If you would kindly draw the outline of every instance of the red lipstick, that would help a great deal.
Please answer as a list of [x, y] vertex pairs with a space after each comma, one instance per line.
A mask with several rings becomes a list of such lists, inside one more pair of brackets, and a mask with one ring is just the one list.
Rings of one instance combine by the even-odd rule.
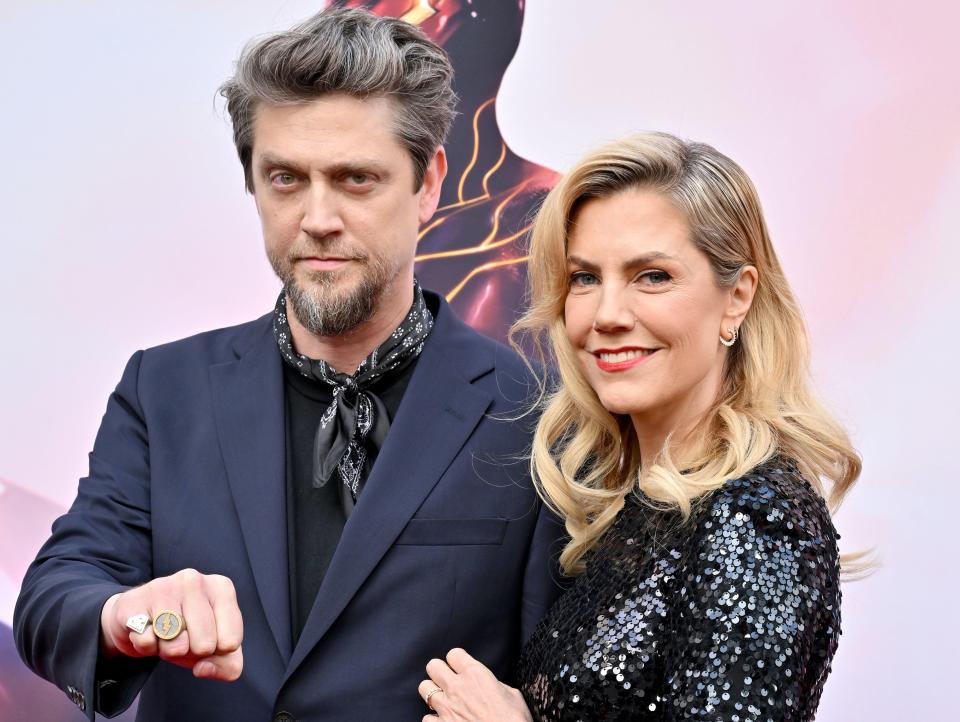
[[599, 369], [606, 372], [618, 372], [627, 370], [649, 359], [658, 349], [648, 349], [637, 347], [623, 347], [616, 349], [598, 349], [591, 351], [596, 359], [596, 363]]

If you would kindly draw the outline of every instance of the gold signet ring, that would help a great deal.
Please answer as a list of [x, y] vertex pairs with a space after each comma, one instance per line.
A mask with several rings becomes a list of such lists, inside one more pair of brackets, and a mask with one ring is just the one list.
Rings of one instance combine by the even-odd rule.
[[169, 641], [177, 637], [185, 628], [184, 620], [179, 613], [169, 610], [164, 610], [157, 614], [153, 621], [153, 630], [156, 636], [160, 639]]

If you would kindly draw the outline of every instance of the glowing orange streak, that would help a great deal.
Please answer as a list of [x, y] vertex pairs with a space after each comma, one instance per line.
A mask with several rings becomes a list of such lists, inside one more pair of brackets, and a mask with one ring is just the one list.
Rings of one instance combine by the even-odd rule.
[[489, 199], [489, 195], [472, 199], [463, 203], [456, 203], [437, 209], [435, 214], [445, 210], [451, 210], [449, 214], [434, 220], [427, 226], [422, 229], [418, 236], [418, 241], [422, 239], [424, 235], [451, 218], [457, 215], [468, 207], [482, 201]]
[[479, 273], [501, 267], [526, 262], [530, 256], [523, 256], [525, 257], [505, 259], [484, 264], [475, 268], [459, 283], [447, 293], [446, 298], [448, 302], [452, 301], [472, 278]]
[[490, 98], [478, 107], [474, 114], [473, 121], [473, 132], [474, 140], [472, 157], [470, 162], [461, 176], [458, 187], [458, 198], [461, 203], [465, 202], [463, 194], [464, 185], [478, 158], [479, 146], [479, 117], [482, 111], [494, 102], [495, 98]]
[[482, 185], [484, 192], [484, 197], [489, 197], [490, 195], [488, 185], [489, 178], [496, 172], [505, 160], [506, 152], [506, 147], [505, 143], [501, 142], [501, 153], [495, 165], [489, 169], [482, 179]]
[[442, 251], [420, 255], [415, 257], [415, 262], [427, 261], [442, 258], [448, 258], [483, 253], [505, 245], [515, 240], [523, 235], [530, 229], [529, 225], [516, 233], [503, 239], [498, 240], [485, 246], [476, 246], [463, 248], [447, 251]]
[[[460, 203], [456, 203], [437, 209], [435, 213], [452, 208], [453, 212], [446, 216], [434, 220], [420, 231], [417, 238], [418, 243], [428, 233], [433, 230], [468, 206], [490, 198], [489, 191], [485, 195]], [[480, 247], [489, 246], [495, 237], [498, 230], [500, 216], [504, 207], [524, 189], [531, 179], [526, 179], [515, 188], [496, 208], [494, 214], [494, 224], [492, 230], [481, 243]], [[488, 178], [496, 169], [495, 165], [484, 178]]]
[[500, 156], [493, 166], [484, 174], [482, 181], [482, 185], [484, 193], [471, 199], [458, 201], [438, 208], [435, 212], [437, 213], [448, 210], [462, 207], [489, 199], [491, 196], [488, 185], [489, 180], [504, 162], [506, 154], [506, 146], [502, 142]]
[[489, 198], [489, 194], [483, 195], [461, 202], [455, 202], [439, 208], [434, 213], [439, 213], [447, 210], [459, 208], [474, 204], [478, 202], [486, 200]]
[[499, 229], [500, 216], [505, 206], [517, 196], [524, 188], [528, 181], [527, 180], [517, 185], [513, 192], [508, 195], [495, 209], [493, 226], [490, 232], [487, 236], [480, 244], [481, 247], [486, 247], [495, 239]]
[[447, 220], [451, 216], [449, 216], [436, 219], [427, 226], [420, 231], [417, 237], [418, 243], [423, 237], [423, 236], [437, 227]]
[[419, 25], [432, 16], [437, 13], [437, 9], [433, 8], [429, 0], [419, 0], [412, 3], [410, 8], [400, 19], [405, 22], [415, 25]]

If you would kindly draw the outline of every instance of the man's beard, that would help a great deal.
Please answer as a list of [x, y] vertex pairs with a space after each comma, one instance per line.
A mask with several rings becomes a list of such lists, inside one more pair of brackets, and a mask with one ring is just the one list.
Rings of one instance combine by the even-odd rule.
[[273, 269], [284, 285], [287, 299], [298, 321], [311, 333], [321, 336], [338, 336], [346, 334], [370, 320], [379, 308], [386, 290], [397, 274], [397, 270], [382, 257], [369, 255], [360, 257], [349, 255], [352, 264], [360, 266], [360, 280], [353, 287], [339, 288], [345, 281], [340, 278], [348, 274], [350, 270], [316, 271], [308, 272], [308, 286], [301, 285], [296, 278], [294, 265], [289, 256], [278, 256], [268, 248], [267, 254]]

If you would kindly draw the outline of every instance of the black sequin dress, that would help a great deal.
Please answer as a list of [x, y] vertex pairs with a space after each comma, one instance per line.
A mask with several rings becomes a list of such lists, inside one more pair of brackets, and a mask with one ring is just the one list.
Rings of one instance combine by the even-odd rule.
[[730, 722], [799, 722], [813, 720], [840, 633], [840, 607], [838, 538], [823, 500], [804, 480], [791, 462], [776, 458], [702, 498], [687, 523], [681, 521], [678, 512], [657, 510], [632, 493], [615, 523], [586, 559], [586, 569], [543, 619], [524, 650], [518, 670], [519, 684], [535, 719], [545, 722], [653, 720], [702, 720]]

